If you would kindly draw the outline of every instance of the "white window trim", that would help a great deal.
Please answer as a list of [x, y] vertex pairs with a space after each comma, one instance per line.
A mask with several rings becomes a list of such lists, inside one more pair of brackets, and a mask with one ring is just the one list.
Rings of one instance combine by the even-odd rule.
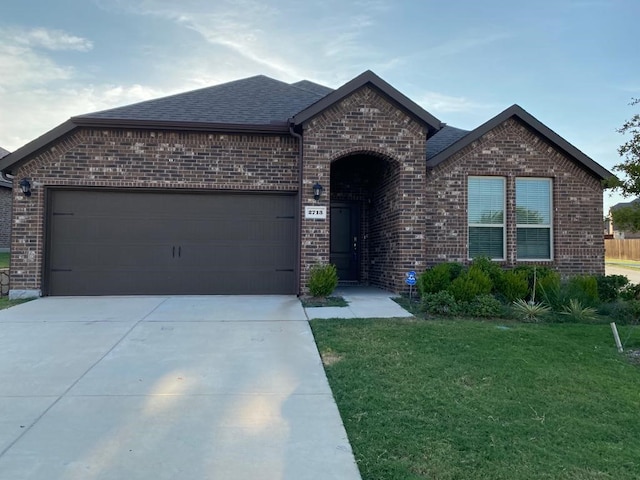
[[[516, 237], [515, 242], [516, 262], [554, 262], [554, 236], [553, 225], [554, 221], [553, 192], [553, 179], [546, 177], [516, 177], [514, 185], [516, 190], [516, 209], [517, 207], [517, 184], [518, 180], [524, 180], [539, 181], [543, 180], [549, 182], [549, 224], [520, 224], [516, 223]], [[549, 258], [532, 258], [520, 259], [517, 255], [517, 230], [521, 228], [549, 228], [549, 240], [550, 254]]]
[[[470, 242], [469, 240], [471, 227], [501, 227], [503, 233], [502, 246], [503, 254], [502, 258], [491, 258], [492, 261], [506, 261], [507, 243], [506, 241], [507, 237], [506, 233], [507, 227], [506, 195], [506, 177], [500, 176], [487, 176], [471, 175], [467, 177], [467, 237], [467, 243], [466, 247], [468, 260], [472, 261], [473, 259], [469, 254], [470, 246]], [[469, 220], [469, 179], [490, 179], [492, 180], [501, 179], [503, 187], [502, 189], [503, 193], [502, 204], [503, 220], [502, 224], [489, 224], [471, 223]]]

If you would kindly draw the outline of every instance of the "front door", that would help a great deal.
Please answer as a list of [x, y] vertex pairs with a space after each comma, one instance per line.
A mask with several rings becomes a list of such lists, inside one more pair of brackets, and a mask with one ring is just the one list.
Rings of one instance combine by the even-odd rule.
[[330, 209], [330, 262], [336, 266], [339, 280], [355, 282], [359, 280], [359, 233], [360, 213], [358, 204], [352, 203], [332, 203]]

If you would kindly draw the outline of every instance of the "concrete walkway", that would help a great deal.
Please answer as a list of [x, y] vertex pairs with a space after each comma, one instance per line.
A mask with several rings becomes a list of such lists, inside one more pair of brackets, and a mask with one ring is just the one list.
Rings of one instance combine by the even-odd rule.
[[185, 479], [256, 480], [356, 480], [360, 477], [304, 312], [296, 296], [231, 297], [123, 297], [43, 298], [0, 312], [0, 480], [163, 480]]
[[414, 316], [395, 302], [391, 298], [398, 296], [392, 293], [373, 287], [340, 287], [334, 291], [334, 295], [343, 297], [349, 304], [347, 307], [314, 307], [306, 308], [305, 310], [309, 319], [350, 318], [382, 318], [409, 317]]

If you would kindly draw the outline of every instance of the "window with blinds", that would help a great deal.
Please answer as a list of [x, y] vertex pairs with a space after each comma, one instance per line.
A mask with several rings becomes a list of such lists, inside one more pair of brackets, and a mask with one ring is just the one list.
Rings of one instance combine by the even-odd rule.
[[486, 256], [495, 260], [503, 260], [505, 249], [505, 179], [501, 177], [468, 177], [468, 184], [468, 244], [469, 258], [473, 259], [479, 256]]
[[552, 260], [552, 186], [551, 179], [541, 178], [516, 178], [516, 218], [517, 240], [517, 259], [522, 260]]

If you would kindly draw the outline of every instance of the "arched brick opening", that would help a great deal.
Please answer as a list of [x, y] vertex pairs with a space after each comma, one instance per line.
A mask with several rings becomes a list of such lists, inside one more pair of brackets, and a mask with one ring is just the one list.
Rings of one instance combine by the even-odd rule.
[[401, 214], [398, 201], [400, 194], [400, 167], [398, 162], [387, 156], [372, 152], [354, 152], [337, 158], [331, 163], [330, 192], [331, 211], [330, 216], [330, 261], [337, 266], [341, 284], [353, 284], [372, 285], [391, 290], [397, 289], [395, 270], [402, 260], [399, 242], [401, 223]]

